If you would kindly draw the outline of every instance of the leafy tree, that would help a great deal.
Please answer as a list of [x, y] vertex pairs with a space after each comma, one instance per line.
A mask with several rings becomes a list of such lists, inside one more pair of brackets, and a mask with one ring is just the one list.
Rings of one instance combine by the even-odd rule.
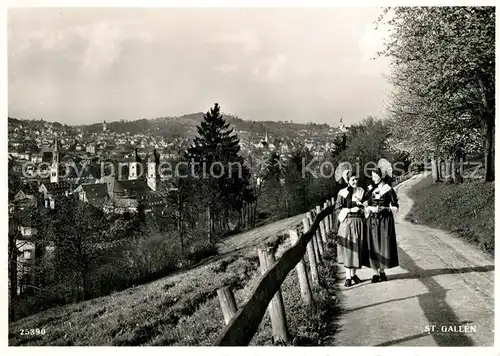
[[268, 195], [274, 199], [275, 203], [275, 207], [278, 211], [282, 211], [282, 202], [287, 198], [284, 195], [284, 184], [286, 168], [285, 166], [284, 157], [280, 154], [275, 151], [271, 153], [267, 159], [266, 171], [264, 176], [265, 188]]
[[358, 124], [351, 126], [346, 140], [347, 148], [339, 154], [339, 162], [345, 161], [350, 163], [354, 170], [360, 169], [360, 184], [363, 185], [367, 183], [367, 179], [364, 174], [364, 166], [370, 162], [377, 163], [380, 158], [384, 157], [390, 160], [387, 141], [390, 134], [386, 123], [372, 117], [368, 117]]
[[53, 242], [55, 264], [60, 276], [66, 281], [74, 280], [80, 291], [80, 297], [87, 300], [91, 295], [92, 288], [90, 275], [99, 258], [103, 256], [107, 242], [110, 242], [109, 235], [109, 224], [102, 211], [76, 199], [70, 196], [58, 199], [55, 209], [51, 211], [44, 226], [40, 226], [40, 237]]
[[9, 200], [14, 198], [15, 194], [17, 194], [19, 190], [22, 186], [21, 179], [21, 177], [19, 173], [14, 171], [14, 167], [15, 163], [14, 160], [9, 158], [8, 161], [8, 196]]
[[291, 206], [290, 209], [292, 213], [288, 215], [297, 214], [306, 211], [308, 207], [308, 189], [309, 177], [303, 177], [302, 175], [304, 152], [301, 150], [295, 150], [290, 156], [286, 167], [285, 178], [285, 189], [289, 198]]
[[[495, 85], [495, 7], [399, 7], [392, 9], [393, 17], [386, 22], [393, 28], [385, 49], [381, 54], [390, 57], [393, 69], [391, 80], [395, 87], [391, 108], [394, 130], [398, 137], [406, 141], [412, 149], [437, 154], [443, 153], [452, 155], [458, 146], [465, 147], [480, 138], [482, 138], [486, 170], [485, 181], [494, 180]], [[391, 9], [386, 9], [378, 21], [382, 21], [384, 17]], [[477, 135], [475, 130], [482, 130], [483, 136]]]

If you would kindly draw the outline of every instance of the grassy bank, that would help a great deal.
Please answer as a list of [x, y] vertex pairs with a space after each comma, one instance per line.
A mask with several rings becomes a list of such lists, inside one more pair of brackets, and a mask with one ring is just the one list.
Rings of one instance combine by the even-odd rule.
[[[276, 246], [278, 257], [290, 246], [286, 236], [283, 232], [297, 225], [300, 217], [257, 229], [231, 238], [220, 248], [220, 253], [196, 268], [100, 298], [55, 308], [16, 321], [9, 324], [9, 345], [93, 345], [97, 346], [140, 345], [176, 346], [191, 345], [211, 345], [223, 329], [224, 323], [216, 293], [218, 288], [228, 285], [233, 289], [237, 303], [240, 307], [249, 296], [260, 277], [256, 247], [266, 245]], [[282, 287], [289, 327], [296, 344], [305, 345], [324, 344], [326, 338], [332, 335], [336, 301], [334, 257], [330, 257], [323, 270], [325, 285], [317, 289], [318, 311], [314, 313], [302, 306], [295, 271], [291, 272]], [[253, 346], [272, 344], [269, 316], [266, 316], [252, 342]], [[31, 329], [45, 329], [45, 335], [22, 335], [22, 330]]]
[[452, 232], [477, 247], [493, 255], [494, 251], [494, 183], [486, 183], [478, 181], [467, 181], [461, 184], [434, 183], [430, 177], [417, 184], [409, 191], [409, 195], [415, 202], [410, 213], [406, 219], [418, 224], [423, 224]]

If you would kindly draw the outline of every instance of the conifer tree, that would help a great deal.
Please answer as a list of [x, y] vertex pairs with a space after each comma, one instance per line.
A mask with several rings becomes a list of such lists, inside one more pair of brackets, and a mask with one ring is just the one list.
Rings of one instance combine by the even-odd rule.
[[215, 222], [219, 222], [219, 228], [227, 231], [230, 212], [240, 210], [243, 201], [251, 199], [252, 195], [249, 185], [250, 171], [244, 165], [244, 160], [240, 153], [239, 138], [230, 127], [229, 123], [224, 120], [219, 106], [216, 102], [213, 107], [204, 115], [204, 120], [197, 127], [198, 134], [194, 139], [193, 145], [187, 150], [186, 158], [192, 163], [191, 172], [195, 174], [193, 183], [196, 188], [194, 192], [198, 194], [207, 210], [209, 240], [211, 241]]

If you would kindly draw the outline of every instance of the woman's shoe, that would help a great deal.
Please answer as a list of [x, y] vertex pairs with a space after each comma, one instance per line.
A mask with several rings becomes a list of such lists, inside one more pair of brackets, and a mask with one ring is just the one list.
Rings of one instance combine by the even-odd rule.
[[387, 281], [387, 277], [385, 273], [384, 272], [380, 272], [380, 281]]
[[345, 283], [345, 287], [351, 287], [353, 284], [352, 280], [350, 279], [346, 279]]
[[356, 284], [360, 284], [362, 282], [360, 278], [356, 275], [355, 274], [352, 278], [353, 282]]
[[372, 283], [376, 283], [380, 282], [380, 276], [378, 275], [373, 275], [371, 282]]

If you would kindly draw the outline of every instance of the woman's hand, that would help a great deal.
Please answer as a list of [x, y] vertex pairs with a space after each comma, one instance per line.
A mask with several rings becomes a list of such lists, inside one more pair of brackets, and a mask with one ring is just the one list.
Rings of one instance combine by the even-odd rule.
[[367, 209], [370, 212], [375, 213], [379, 213], [381, 211], [381, 207], [377, 206], [368, 206]]
[[359, 212], [360, 208], [356, 206], [356, 207], [351, 208], [350, 211], [351, 213], [355, 213]]

